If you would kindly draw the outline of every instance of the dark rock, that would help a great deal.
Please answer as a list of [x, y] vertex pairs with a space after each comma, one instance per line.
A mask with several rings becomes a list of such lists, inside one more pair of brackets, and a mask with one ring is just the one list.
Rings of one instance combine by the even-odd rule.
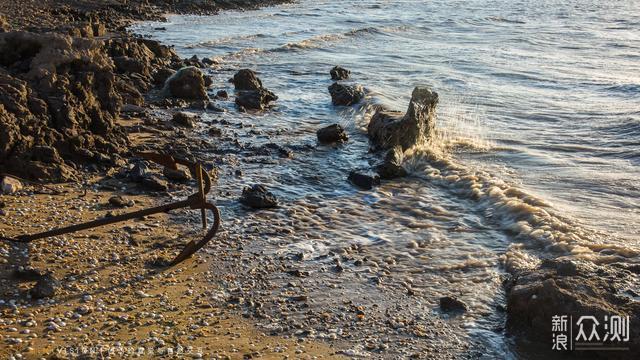
[[237, 94], [235, 103], [240, 107], [247, 109], [263, 110], [268, 106], [270, 102], [277, 100], [278, 98], [274, 93], [263, 87], [261, 82], [253, 71], [248, 69], [239, 70], [234, 76], [233, 81]]
[[277, 198], [262, 185], [257, 184], [250, 187], [246, 187], [243, 191], [240, 201], [243, 204], [252, 208], [259, 209], [270, 208], [277, 207], [278, 203]]
[[368, 133], [373, 146], [380, 149], [388, 149], [400, 145], [404, 151], [421, 142], [428, 140], [432, 134], [435, 126], [435, 109], [438, 102], [438, 94], [435, 92], [425, 87], [416, 87], [413, 91], [407, 112], [403, 114], [399, 112], [382, 109], [378, 110], [372, 118], [368, 126]]
[[195, 126], [195, 122], [196, 116], [193, 114], [188, 113], [184, 112], [176, 112], [173, 116], [172, 120], [176, 125], [189, 128], [194, 128]]
[[153, 80], [154, 84], [158, 86], [163, 85], [166, 83], [167, 79], [176, 74], [176, 71], [172, 69], [168, 68], [158, 68], [153, 75]]
[[349, 106], [355, 104], [359, 102], [363, 99], [365, 95], [364, 90], [360, 85], [346, 85], [335, 83], [329, 86], [329, 91], [332, 98], [332, 103], [337, 106]]
[[255, 72], [249, 69], [242, 69], [237, 72], [234, 76], [232, 80], [236, 90], [247, 90], [256, 91], [264, 88], [261, 81], [257, 76]]
[[119, 208], [130, 207], [134, 205], [135, 203], [133, 200], [127, 199], [123, 197], [118, 195], [119, 196], [114, 196], [109, 199], [109, 203], [114, 206]]
[[167, 93], [171, 96], [184, 99], [193, 100], [203, 100], [208, 99], [206, 91], [205, 80], [202, 71], [194, 67], [185, 67], [176, 72], [177, 73], [167, 79], [165, 87]]
[[464, 302], [454, 297], [446, 296], [439, 299], [439, 304], [442, 311], [449, 312], [464, 312], [468, 311], [468, 306]]
[[37, 280], [35, 285], [30, 291], [31, 297], [34, 299], [50, 298], [54, 296], [59, 285], [57, 279], [50, 274], [45, 274]]
[[167, 191], [168, 189], [168, 183], [164, 180], [161, 179], [155, 175], [151, 175], [146, 177], [141, 180], [141, 184], [145, 187], [151, 190], [156, 191]]
[[259, 110], [263, 110], [273, 101], [277, 100], [278, 98], [274, 93], [265, 89], [261, 89], [256, 91], [238, 91], [235, 102], [239, 108]]
[[335, 124], [328, 126], [317, 131], [317, 136], [318, 140], [322, 143], [328, 143], [345, 142], [348, 140], [348, 136], [342, 126], [338, 124]]
[[184, 182], [188, 181], [192, 179], [190, 173], [187, 171], [181, 168], [176, 169], [172, 169], [168, 167], [165, 167], [163, 171], [164, 176], [168, 179], [172, 181], [179, 182]]
[[202, 63], [208, 66], [210, 66], [218, 64], [218, 62], [212, 59], [206, 57], [202, 59]]
[[382, 163], [376, 167], [376, 172], [380, 175], [381, 179], [389, 180], [406, 176], [407, 172], [402, 165], [403, 159], [403, 152], [401, 146], [397, 146], [393, 148], [388, 150]]
[[121, 73], [137, 73], [142, 74], [149, 75], [149, 71], [147, 65], [142, 61], [138, 59], [127, 57], [129, 56], [120, 56], [113, 58], [114, 63], [118, 72]]
[[220, 107], [214, 103], [211, 102], [207, 104], [206, 109], [210, 111], [219, 112], [225, 112], [225, 109], [224, 109]]
[[229, 96], [227, 91], [225, 90], [219, 90], [218, 92], [217, 90], [216, 96], [221, 99], [227, 99]]
[[32, 268], [23, 268], [21, 269], [15, 269], [12, 274], [12, 277], [17, 280], [24, 281], [35, 281], [40, 279], [43, 275], [39, 270]]
[[371, 190], [375, 186], [380, 184], [380, 177], [376, 174], [369, 171], [355, 170], [349, 174], [348, 180], [355, 185], [365, 190]]
[[151, 174], [148, 163], [145, 161], [138, 161], [133, 167], [130, 171], [129, 174], [130, 179], [135, 182], [140, 182]]
[[348, 79], [350, 75], [350, 71], [340, 66], [335, 66], [335, 67], [331, 69], [330, 73], [332, 81], [333, 80], [344, 80]]
[[222, 131], [220, 128], [216, 127], [212, 127], [208, 130], [208, 134], [211, 136], [215, 136], [218, 137], [222, 136]]

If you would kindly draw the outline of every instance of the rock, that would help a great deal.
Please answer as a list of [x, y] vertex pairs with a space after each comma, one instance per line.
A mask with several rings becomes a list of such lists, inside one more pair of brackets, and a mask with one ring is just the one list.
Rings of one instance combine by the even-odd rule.
[[218, 137], [222, 136], [222, 130], [219, 128], [215, 127], [211, 127], [208, 131], [208, 133], [210, 136], [214, 136]]
[[[545, 260], [537, 267], [520, 269], [514, 266], [507, 268], [513, 278], [505, 283], [507, 300], [507, 329], [512, 334], [528, 334], [527, 341], [542, 344], [552, 336], [550, 324], [553, 317], [565, 315], [573, 318], [574, 322], [582, 316], [595, 316], [601, 323], [611, 315], [629, 316], [631, 325], [640, 321], [640, 302], [631, 300], [624, 295], [624, 289], [628, 288], [628, 284], [638, 284], [638, 276], [624, 269], [609, 265], [597, 265], [588, 261], [558, 260]], [[630, 347], [630, 353], [640, 350], [640, 331], [630, 328], [630, 340], [625, 345]]]
[[11, 25], [9, 24], [4, 16], [0, 15], [0, 32], [9, 32], [11, 29]]
[[172, 120], [176, 125], [189, 128], [193, 128], [195, 127], [195, 123], [196, 115], [194, 114], [183, 112], [176, 112], [173, 116]]
[[380, 184], [380, 177], [376, 174], [369, 171], [358, 170], [354, 170], [348, 175], [348, 180], [355, 185], [365, 190], [371, 190], [375, 186]]
[[237, 93], [235, 102], [238, 106], [246, 109], [263, 110], [273, 101], [277, 100], [278, 98], [274, 93], [265, 89], [261, 89], [256, 91], [240, 91]]
[[334, 124], [318, 130], [317, 135], [319, 142], [324, 143], [339, 143], [348, 141], [348, 136], [342, 126], [338, 124]]
[[176, 169], [172, 169], [168, 167], [165, 167], [163, 171], [164, 176], [168, 179], [172, 181], [179, 182], [184, 182], [188, 181], [192, 179], [190, 173], [184, 169], [180, 168]]
[[252, 208], [259, 209], [278, 207], [278, 203], [277, 198], [262, 185], [257, 184], [250, 187], [246, 187], [243, 191], [240, 201], [243, 204]]
[[381, 179], [389, 180], [406, 176], [407, 172], [402, 165], [403, 159], [403, 152], [401, 146], [397, 146], [393, 148], [388, 150], [382, 163], [376, 167], [376, 171], [380, 176]]
[[216, 97], [217, 97], [221, 99], [227, 99], [229, 96], [227, 91], [225, 90], [219, 90], [218, 92], [217, 90]]
[[21, 190], [22, 190], [23, 186], [21, 182], [17, 179], [12, 177], [6, 176], [0, 182], [0, 190], [1, 190], [3, 194], [13, 194]]
[[156, 86], [164, 85], [169, 78], [176, 74], [176, 71], [172, 69], [168, 68], [158, 68], [153, 75], [153, 81]]
[[402, 150], [406, 150], [415, 145], [421, 142], [428, 141], [432, 135], [435, 125], [435, 109], [438, 102], [438, 94], [435, 92], [425, 87], [416, 87], [413, 91], [407, 112], [403, 114], [399, 112], [380, 109], [373, 116], [368, 126], [368, 134], [374, 147], [380, 149], [389, 149], [397, 146], [401, 146]]
[[242, 69], [237, 72], [234, 76], [232, 80], [236, 90], [248, 90], [255, 91], [263, 89], [262, 81], [257, 77], [255, 72], [249, 69]]
[[139, 59], [131, 58], [127, 56], [119, 56], [113, 58], [114, 63], [118, 72], [123, 74], [128, 73], [137, 73], [147, 75], [149, 75], [149, 72], [147, 64]]
[[195, 67], [185, 67], [176, 72], [176, 73], [167, 79], [165, 86], [165, 93], [171, 96], [183, 99], [192, 100], [203, 100], [208, 99], [206, 91], [205, 80], [202, 71]]
[[332, 98], [332, 103], [337, 106], [349, 106], [355, 104], [359, 102], [363, 99], [365, 95], [364, 90], [361, 85], [346, 85], [335, 83], [329, 86], [329, 91]]
[[17, 280], [28, 281], [35, 281], [40, 279], [43, 275], [39, 270], [32, 268], [25, 268], [21, 266], [19, 268], [14, 270], [12, 274], [12, 277]]
[[340, 66], [336, 66], [330, 70], [331, 79], [334, 80], [344, 80], [348, 79], [350, 75], [350, 71]]
[[226, 112], [225, 109], [224, 109], [220, 107], [214, 103], [211, 102], [207, 104], [206, 109], [210, 111], [219, 112]]
[[147, 188], [154, 191], [167, 191], [168, 189], [168, 183], [164, 180], [161, 179], [155, 175], [150, 175], [150, 176], [143, 178], [141, 182], [142, 185]]
[[34, 299], [50, 298], [54, 296], [59, 285], [57, 280], [50, 274], [45, 274], [37, 280], [36, 284], [30, 291], [31, 297]]
[[278, 98], [274, 93], [263, 87], [261, 82], [253, 71], [248, 69], [242, 69], [235, 74], [232, 80], [237, 92], [235, 103], [240, 107], [248, 109], [263, 110], [268, 106], [270, 102], [277, 100]]
[[[0, 34], [0, 66], [7, 71], [0, 71], [0, 172], [8, 172], [24, 178], [57, 181], [73, 179], [75, 170], [58, 159], [62, 158], [69, 163], [82, 163], [88, 159], [77, 155], [82, 149], [103, 153], [120, 154], [127, 145], [127, 138], [124, 130], [117, 123], [123, 99], [120, 93], [121, 83], [127, 83], [116, 75], [106, 42], [83, 38], [73, 38], [57, 33], [35, 33], [14, 31]], [[34, 147], [56, 148], [57, 156], [50, 150], [48, 157], [57, 159], [54, 163], [34, 159], [40, 156], [32, 156]], [[37, 153], [43, 149], [34, 149]]]
[[137, 161], [131, 170], [130, 169], [129, 175], [130, 179], [135, 182], [140, 182], [151, 174], [148, 163], [145, 161], [138, 161], [138, 163]]
[[454, 297], [446, 296], [440, 298], [439, 301], [440, 309], [446, 312], [464, 312], [468, 311], [468, 306], [464, 302]]
[[110, 204], [116, 207], [122, 208], [126, 207], [130, 207], [134, 205], [135, 203], [133, 200], [127, 199], [121, 196], [117, 195], [112, 197], [108, 200]]

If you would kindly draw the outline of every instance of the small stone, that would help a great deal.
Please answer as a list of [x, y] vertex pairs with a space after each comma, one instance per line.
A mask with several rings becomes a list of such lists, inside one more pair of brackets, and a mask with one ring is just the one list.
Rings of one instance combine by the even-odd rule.
[[445, 296], [446, 297], [441, 297], [439, 301], [440, 307], [443, 311], [448, 312], [464, 312], [468, 311], [468, 306], [463, 302], [455, 297]]
[[353, 170], [349, 175], [348, 180], [355, 185], [365, 190], [371, 190], [375, 186], [380, 184], [380, 179], [379, 175], [368, 171]]
[[259, 209], [270, 208], [277, 207], [278, 203], [277, 198], [262, 185], [257, 184], [250, 187], [246, 187], [243, 191], [240, 201], [243, 204], [252, 208]]
[[216, 94], [217, 97], [223, 99], [227, 99], [229, 96], [227, 91], [225, 90], [219, 90]]
[[190, 174], [187, 170], [180, 168], [176, 169], [172, 169], [168, 167], [165, 167], [163, 171], [164, 176], [168, 179], [172, 181], [179, 182], [184, 182], [188, 181], [192, 179]]
[[134, 206], [133, 205], [135, 204], [133, 200], [127, 199], [121, 196], [117, 195], [118, 196], [114, 196], [109, 199], [109, 204], [113, 205], [113, 206], [121, 208]]
[[176, 125], [189, 128], [194, 128], [195, 126], [195, 122], [196, 116], [193, 114], [185, 112], [176, 112], [173, 116], [172, 120]]
[[30, 291], [32, 298], [36, 299], [49, 298], [54, 296], [56, 292], [58, 285], [58, 281], [50, 274], [45, 274], [39, 279], [35, 285]]
[[3, 194], [13, 194], [21, 190], [22, 190], [23, 186], [21, 182], [17, 179], [9, 176], [5, 176], [0, 183], [0, 190], [1, 190]]
[[350, 71], [340, 66], [336, 66], [330, 70], [331, 79], [334, 80], [344, 80], [348, 79], [350, 75]]
[[324, 143], [340, 143], [348, 141], [348, 136], [342, 126], [338, 124], [333, 124], [318, 130], [317, 135], [319, 142]]
[[154, 175], [151, 175], [151, 176], [144, 178], [141, 182], [143, 186], [152, 190], [157, 191], [167, 191], [168, 189], [168, 183]]

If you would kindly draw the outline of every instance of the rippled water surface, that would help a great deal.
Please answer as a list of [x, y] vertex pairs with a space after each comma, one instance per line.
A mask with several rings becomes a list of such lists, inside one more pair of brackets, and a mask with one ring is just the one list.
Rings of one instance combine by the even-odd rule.
[[[529, 262], [539, 257], [568, 255], [588, 258], [599, 262], [636, 261], [640, 243], [640, 24], [640, 2], [636, 1], [313, 1], [302, 0], [294, 4], [247, 12], [229, 12], [213, 17], [171, 16], [168, 23], [136, 25], [136, 31], [173, 45], [181, 55], [218, 58], [222, 69], [213, 73], [218, 87], [229, 87], [226, 81], [239, 66], [256, 69], [264, 84], [281, 98], [269, 113], [252, 117], [231, 112], [228, 116], [252, 122], [262, 130], [285, 130], [285, 143], [315, 145], [315, 130], [338, 121], [352, 134], [349, 144], [338, 148], [322, 147], [266, 168], [257, 164], [246, 176], [269, 185], [288, 205], [278, 216], [304, 237], [290, 246], [317, 258], [339, 244], [365, 245], [374, 259], [393, 264], [393, 271], [412, 280], [414, 287], [426, 290], [432, 303], [442, 294], [455, 293], [472, 305], [472, 331], [481, 331], [500, 296], [500, 265], [506, 261]], [[360, 192], [345, 181], [349, 170], [368, 165], [376, 156], [369, 153], [366, 135], [367, 104], [380, 103], [399, 110], [405, 110], [412, 90], [418, 83], [432, 86], [440, 95], [437, 141], [415, 151], [407, 161], [413, 176], [384, 184], [373, 192]], [[362, 108], [334, 108], [330, 103], [328, 70], [337, 63], [352, 70], [352, 79], [371, 92]], [[256, 144], [274, 141], [263, 135], [245, 140]], [[153, 30], [162, 25], [167, 31]]]

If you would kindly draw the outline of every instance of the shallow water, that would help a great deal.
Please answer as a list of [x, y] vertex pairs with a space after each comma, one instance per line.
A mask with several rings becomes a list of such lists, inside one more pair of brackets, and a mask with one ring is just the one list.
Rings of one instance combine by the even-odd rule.
[[[636, 1], [493, 1], [301, 1], [295, 4], [247, 12], [229, 12], [213, 17], [172, 16], [166, 24], [149, 23], [136, 25], [134, 30], [175, 46], [180, 55], [218, 58], [222, 67], [213, 74], [216, 88], [230, 87], [226, 82], [240, 66], [256, 69], [264, 84], [280, 97], [274, 109], [263, 115], [251, 116], [230, 112], [225, 117], [255, 124], [258, 129], [280, 135], [246, 137], [240, 140], [254, 145], [278, 140], [295, 146], [315, 144], [315, 130], [337, 121], [347, 128], [351, 136], [348, 145], [296, 152], [293, 160], [277, 161], [267, 167], [257, 163], [245, 173], [245, 182], [265, 182], [287, 205], [274, 215], [293, 231], [286, 246], [274, 245], [272, 252], [302, 252], [313, 262], [337, 248], [353, 244], [365, 247], [368, 255], [377, 262], [390, 264], [391, 271], [425, 292], [429, 305], [445, 294], [457, 294], [474, 309], [461, 325], [490, 344], [500, 354], [503, 345], [490, 330], [500, 320], [493, 307], [500, 302], [502, 265], [531, 266], [541, 257], [574, 256], [599, 262], [638, 261], [640, 246], [640, 37], [640, 4]], [[380, 103], [404, 111], [414, 85], [431, 85], [440, 95], [437, 139], [417, 150], [406, 160], [413, 176], [384, 184], [373, 192], [360, 192], [345, 181], [349, 170], [369, 165], [376, 157], [369, 152], [365, 133], [369, 104]], [[328, 70], [337, 63], [352, 70], [352, 80], [368, 88], [370, 96], [361, 108], [334, 108], [330, 103]]]

